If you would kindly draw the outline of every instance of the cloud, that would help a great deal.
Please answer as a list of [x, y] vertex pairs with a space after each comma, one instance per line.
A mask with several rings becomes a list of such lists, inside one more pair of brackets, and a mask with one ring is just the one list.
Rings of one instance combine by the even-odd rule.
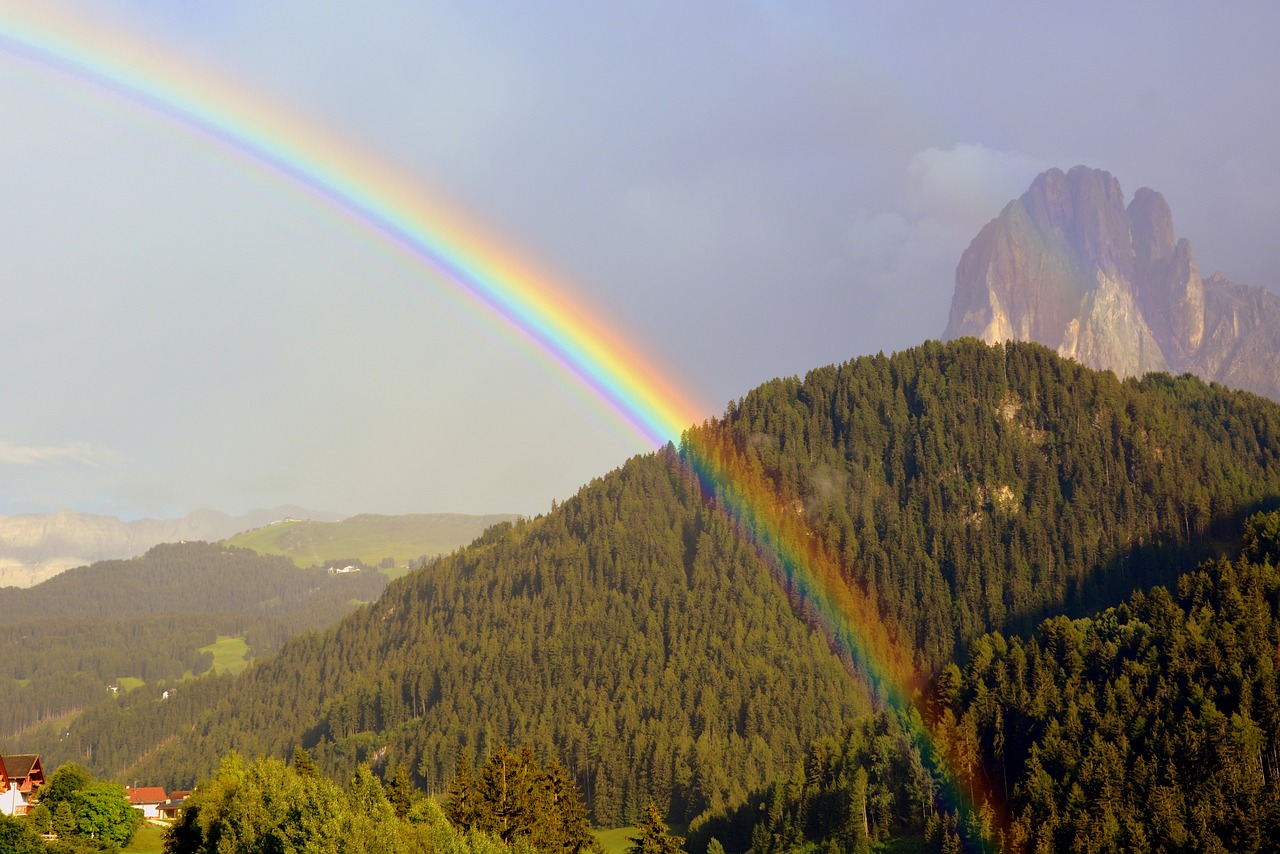
[[122, 455], [112, 449], [81, 442], [74, 442], [59, 446], [22, 446], [0, 440], [0, 465], [19, 466], [36, 466], [72, 463], [98, 468], [119, 466], [123, 461]]
[[980, 144], [959, 143], [948, 149], [933, 147], [915, 153], [907, 168], [907, 204], [909, 212], [949, 228], [962, 227], [975, 233], [974, 222], [979, 226], [997, 215], [1006, 204], [1023, 193], [1037, 174], [1054, 165], [1024, 153], [992, 149]]
[[945, 149], [930, 147], [913, 154], [902, 177], [897, 204], [890, 209], [863, 213], [850, 222], [846, 234], [849, 269], [854, 270], [867, 296], [867, 307], [875, 311], [885, 328], [897, 330], [903, 344], [939, 336], [943, 330], [957, 263], [966, 247], [986, 222], [997, 216], [1007, 203], [1023, 193], [1037, 174], [1052, 165], [1025, 153], [995, 150], [979, 144], [962, 143]]

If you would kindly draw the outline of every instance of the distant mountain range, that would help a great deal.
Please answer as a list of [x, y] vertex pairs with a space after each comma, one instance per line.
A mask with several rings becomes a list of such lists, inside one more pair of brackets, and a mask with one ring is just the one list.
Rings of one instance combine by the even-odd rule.
[[945, 339], [973, 336], [992, 344], [1011, 340], [1039, 342], [1094, 369], [1110, 369], [1123, 378], [1155, 371], [1188, 372], [1206, 379], [1280, 400], [1280, 294], [1234, 283], [1218, 272], [1206, 280], [1200, 275], [1189, 240], [1176, 238], [1170, 208], [1160, 193], [1141, 187], [1127, 207], [1118, 181], [1105, 171], [1078, 166], [1066, 173], [1054, 168], [1037, 177], [1027, 192], [1009, 205], [974, 238], [959, 263]]
[[30, 587], [73, 567], [87, 565], [98, 561], [136, 557], [158, 544], [188, 540], [216, 541], [287, 518], [335, 521], [343, 518], [340, 514], [312, 511], [293, 506], [283, 506], [272, 509], [256, 509], [238, 517], [207, 509], [198, 510], [180, 519], [123, 521], [117, 518], [62, 510], [54, 514], [0, 516], [0, 586]]

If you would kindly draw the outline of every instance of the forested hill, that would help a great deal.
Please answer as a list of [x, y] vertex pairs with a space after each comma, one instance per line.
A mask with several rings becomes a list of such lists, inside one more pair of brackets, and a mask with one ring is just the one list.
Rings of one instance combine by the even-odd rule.
[[424, 787], [443, 788], [459, 750], [481, 753], [500, 739], [554, 751], [576, 776], [600, 825], [633, 819], [651, 797], [671, 819], [689, 819], [742, 800], [748, 790], [791, 768], [814, 739], [836, 736], [870, 708], [859, 680], [849, 679], [823, 639], [800, 621], [757, 552], [715, 506], [714, 491], [690, 475], [682, 454], [731, 452], [774, 485], [775, 501], [804, 522], [812, 548], [824, 552], [879, 605], [883, 620], [911, 645], [921, 671], [935, 674], [987, 631], [1028, 627], [1055, 613], [1085, 613], [1193, 568], [1202, 557], [1236, 540], [1243, 517], [1280, 497], [1280, 406], [1257, 397], [1166, 375], [1128, 382], [1082, 368], [1034, 344], [997, 347], [963, 339], [851, 362], [764, 385], [729, 407], [724, 417], [690, 431], [682, 447], [638, 458], [591, 484], [544, 518], [492, 529], [471, 547], [392, 584], [379, 602], [354, 614], [326, 635], [299, 638], [237, 680], [218, 704], [134, 772], [156, 782], [190, 784], [229, 750], [286, 755], [300, 743], [331, 773], [345, 773], [360, 759], [386, 770], [405, 762]]
[[341, 583], [332, 585], [324, 569], [300, 570], [290, 560], [277, 556], [262, 556], [245, 549], [203, 542], [156, 545], [142, 556], [125, 560], [110, 560], [72, 569], [30, 588], [0, 588], [0, 625], [54, 619], [120, 619], [171, 613], [257, 614], [295, 610], [301, 601], [325, 593], [330, 586], [340, 593], [340, 602], [354, 597], [370, 599], [380, 593], [386, 580], [373, 571], [337, 580]]
[[[247, 550], [200, 542], [155, 546], [143, 556], [74, 568], [31, 588], [0, 588], [0, 747], [7, 752], [40, 752], [51, 765], [67, 758], [72, 746], [63, 736], [76, 713], [92, 714], [97, 707], [115, 708], [114, 691], [145, 685], [144, 695], [158, 696], [184, 679], [210, 670], [214, 658], [206, 649], [221, 637], [238, 639], [247, 656], [264, 656], [277, 650], [292, 634], [330, 626], [354, 608], [353, 602], [375, 600], [386, 586], [387, 578], [374, 570], [333, 576], [321, 569], [300, 570], [284, 557], [263, 557]], [[99, 746], [97, 762], [127, 754], [120, 731], [111, 733], [111, 745]], [[195, 683], [184, 681], [184, 696]]]
[[1210, 560], [1178, 578], [1176, 585], [1135, 592], [1126, 602], [1084, 618], [1049, 617], [1028, 638], [992, 633], [974, 641], [967, 667], [946, 666], [929, 705], [932, 743], [945, 758], [941, 775], [966, 793], [976, 808], [960, 816], [950, 809], [930, 811], [930, 779], [902, 760], [903, 716], [881, 715], [855, 725], [840, 739], [815, 743], [796, 772], [749, 796], [747, 802], [696, 829], [687, 850], [703, 851], [713, 835], [727, 851], [869, 850], [868, 842], [923, 834], [928, 851], [1088, 851], [1275, 852], [1280, 833], [1280, 511], [1250, 516], [1238, 558]]
[[801, 502], [808, 526], [910, 641], [924, 670], [934, 672], [986, 631], [1008, 628], [1030, 631], [1042, 617], [1064, 612], [1081, 615], [1123, 600], [1133, 588], [1169, 581], [1238, 536], [1246, 514], [1280, 504], [1280, 406], [1263, 398], [1207, 384], [1190, 375], [1154, 374], [1121, 382], [1110, 371], [1095, 372], [1035, 344], [986, 345], [970, 338], [945, 344], [931, 342], [890, 357], [873, 356], [763, 385], [735, 404], [698, 444], [732, 445], [767, 473], [779, 495]]

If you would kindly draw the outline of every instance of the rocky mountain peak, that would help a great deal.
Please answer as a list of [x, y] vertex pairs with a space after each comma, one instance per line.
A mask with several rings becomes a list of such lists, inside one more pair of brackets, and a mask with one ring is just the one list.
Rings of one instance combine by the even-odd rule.
[[1171, 209], [1161, 193], [1141, 187], [1127, 207], [1118, 179], [1105, 171], [1078, 165], [1066, 172], [1053, 168], [1036, 177], [1029, 189], [982, 229], [961, 258], [945, 337], [974, 336], [991, 342], [1032, 339], [1094, 368], [1113, 370], [1122, 377], [1156, 370], [1187, 371], [1280, 399], [1280, 295], [1237, 285], [1217, 276], [1207, 282], [1201, 278], [1189, 240], [1177, 238]]
[[1177, 242], [1172, 219], [1172, 212], [1164, 198], [1160, 193], [1145, 187], [1138, 190], [1127, 210], [1131, 238], [1140, 273], [1155, 265], [1166, 264], [1171, 258]]
[[1020, 200], [1031, 218], [1041, 230], [1059, 237], [1082, 259], [1093, 259], [1109, 276], [1126, 275], [1132, 272], [1132, 257], [1123, 195], [1118, 181], [1108, 172], [1077, 166], [1065, 174], [1056, 169], [1041, 173]]

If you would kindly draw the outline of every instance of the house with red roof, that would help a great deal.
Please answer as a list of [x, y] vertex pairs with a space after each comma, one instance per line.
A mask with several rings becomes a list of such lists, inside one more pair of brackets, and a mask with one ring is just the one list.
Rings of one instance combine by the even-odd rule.
[[32, 796], [46, 780], [38, 754], [9, 754], [0, 756], [0, 813], [11, 815], [26, 815]]
[[142, 811], [144, 818], [152, 819], [160, 817], [159, 807], [169, 799], [163, 787], [153, 786], [125, 788], [129, 802], [133, 807]]

